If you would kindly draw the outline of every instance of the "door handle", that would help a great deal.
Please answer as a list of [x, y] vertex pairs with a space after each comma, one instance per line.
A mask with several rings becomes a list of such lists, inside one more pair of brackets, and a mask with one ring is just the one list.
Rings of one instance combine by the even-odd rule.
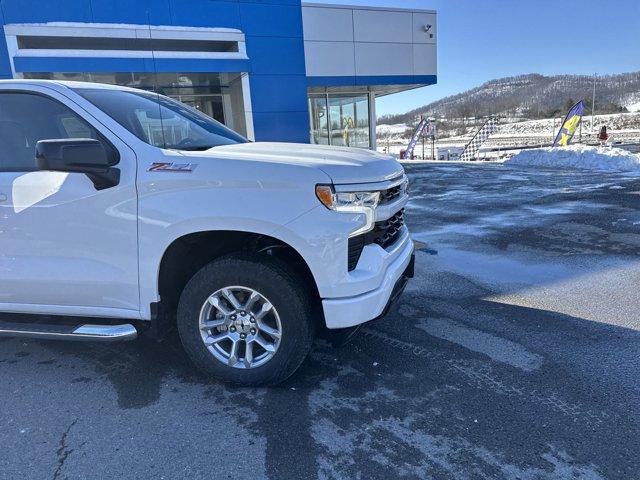
[[0, 202], [4, 202], [7, 201], [7, 195], [2, 193], [0, 193]]

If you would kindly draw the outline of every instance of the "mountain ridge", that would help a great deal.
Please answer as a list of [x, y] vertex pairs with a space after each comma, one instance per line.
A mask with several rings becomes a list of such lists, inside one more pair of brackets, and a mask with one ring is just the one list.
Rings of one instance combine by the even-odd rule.
[[[419, 115], [451, 118], [482, 117], [493, 115], [532, 119], [549, 117], [563, 113], [570, 104], [583, 99], [590, 110], [594, 77], [586, 75], [556, 75], [548, 76], [534, 73], [489, 80], [479, 86], [458, 94], [452, 95], [412, 110], [403, 114], [381, 116], [378, 120], [379, 124], [413, 123]], [[596, 113], [612, 113], [624, 111], [626, 107], [634, 108], [640, 101], [640, 71], [596, 77]]]

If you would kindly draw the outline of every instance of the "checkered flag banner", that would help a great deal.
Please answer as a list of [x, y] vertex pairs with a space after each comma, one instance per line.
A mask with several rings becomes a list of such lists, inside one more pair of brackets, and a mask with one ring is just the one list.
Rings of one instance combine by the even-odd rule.
[[490, 118], [475, 135], [472, 139], [466, 146], [464, 150], [460, 156], [460, 160], [465, 161], [470, 161], [476, 158], [480, 149], [484, 143], [498, 128], [498, 121], [494, 118]]

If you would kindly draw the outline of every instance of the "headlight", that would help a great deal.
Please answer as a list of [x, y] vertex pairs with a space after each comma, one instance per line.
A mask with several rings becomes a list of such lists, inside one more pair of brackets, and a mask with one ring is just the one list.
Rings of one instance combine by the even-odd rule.
[[402, 189], [403, 193], [408, 195], [410, 191], [410, 188], [409, 179], [407, 178], [402, 185]]
[[353, 231], [349, 236], [355, 236], [369, 231], [373, 228], [374, 222], [374, 213], [380, 199], [380, 192], [335, 192], [330, 185], [316, 185], [316, 195], [321, 202], [329, 209], [337, 212], [352, 213], [360, 213], [364, 215], [364, 225]]

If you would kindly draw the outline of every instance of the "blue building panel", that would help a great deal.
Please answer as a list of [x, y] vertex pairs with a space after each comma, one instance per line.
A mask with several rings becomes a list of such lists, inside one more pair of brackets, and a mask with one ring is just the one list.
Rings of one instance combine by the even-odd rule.
[[250, 82], [254, 127], [256, 140], [271, 141], [309, 142], [309, 118], [307, 108], [307, 89], [304, 53], [301, 4], [299, 0], [292, 4], [287, 0], [281, 4], [261, 2], [240, 2], [242, 29], [246, 36], [247, 52], [251, 62]]
[[298, 0], [237, 0], [241, 3], [253, 3], [267, 5], [295, 5], [300, 6], [302, 1]]
[[[245, 33], [247, 52], [250, 60], [158, 59], [132, 58], [17, 57], [13, 60], [16, 71], [21, 73], [60, 72], [239, 72], [249, 73], [256, 138], [263, 140], [308, 141], [307, 87], [305, 71], [301, 6], [300, 0], [32, 0], [0, 0], [0, 5], [5, 15], [3, 23], [77, 22], [167, 25], [192, 27], [235, 28]], [[0, 76], [10, 77], [11, 71], [5, 42], [0, 42]]]
[[299, 111], [307, 106], [307, 84], [306, 77], [301, 75], [250, 75], [250, 84], [252, 97], [259, 101], [253, 101], [253, 112], [292, 112]]
[[[6, 42], [2, 41], [1, 40], [4, 36], [4, 30], [3, 25], [0, 25], [0, 79], [5, 79], [12, 78], [12, 73], [7, 49]], [[2, 19], [2, 13], [0, 10], [0, 19]]]
[[247, 54], [251, 60], [252, 68], [252, 72], [256, 73], [265, 74], [299, 75], [306, 75], [304, 51], [303, 43], [300, 39], [290, 38], [268, 37], [249, 37], [247, 40]]
[[112, 0], [108, 1], [100, 0], [91, 0], [91, 9], [93, 22], [100, 23], [112, 23], [164, 25], [172, 25], [170, 10], [169, 0]]
[[205, 27], [215, 27], [241, 29], [240, 13], [238, 1], [195, 0], [169, 0], [172, 20], [172, 24], [178, 26]]
[[309, 143], [309, 114], [307, 108], [306, 110], [295, 112], [254, 112], [254, 125], [256, 141], [281, 141], [301, 143]]
[[300, 3], [298, 1], [298, 5], [287, 5], [244, 3], [239, 3], [242, 23], [244, 33], [248, 36], [287, 37], [291, 37], [302, 38], [303, 34], [301, 11]]
[[67, 22], [92, 22], [91, 5], [89, 0], [2, 0], [1, 4], [4, 15], [5, 24], [18, 23], [22, 23]]

